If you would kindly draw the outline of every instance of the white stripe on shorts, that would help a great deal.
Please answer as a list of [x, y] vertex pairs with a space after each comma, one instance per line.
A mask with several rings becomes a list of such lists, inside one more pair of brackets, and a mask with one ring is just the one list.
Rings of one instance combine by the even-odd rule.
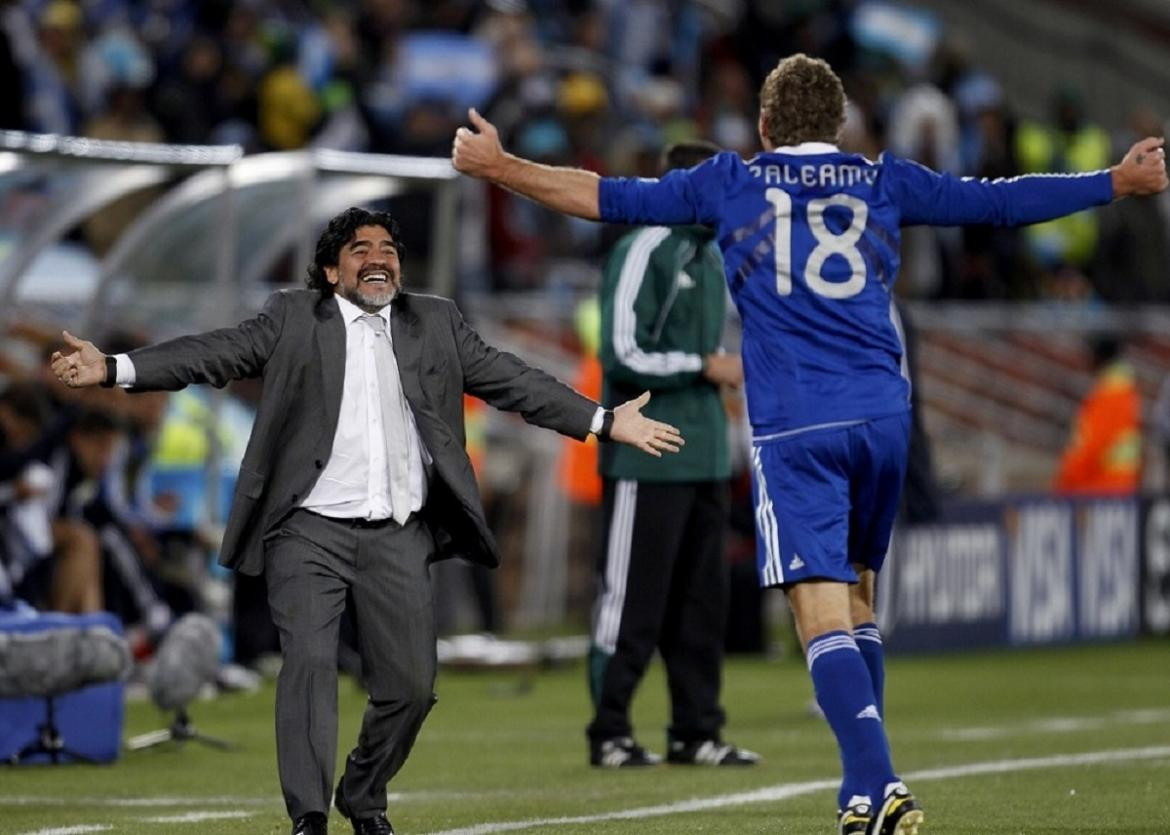
[[753, 447], [751, 452], [753, 469], [755, 474], [757, 491], [757, 498], [755, 510], [755, 517], [757, 532], [765, 546], [765, 563], [763, 571], [763, 584], [768, 587], [784, 582], [783, 569], [778, 541], [778, 524], [767, 488], [767, 484], [761, 461], [759, 447]]

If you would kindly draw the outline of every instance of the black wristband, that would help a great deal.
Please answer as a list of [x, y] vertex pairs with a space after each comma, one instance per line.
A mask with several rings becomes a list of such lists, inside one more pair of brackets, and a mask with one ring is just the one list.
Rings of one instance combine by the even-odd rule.
[[607, 441], [611, 440], [611, 433], [615, 417], [613, 410], [607, 409], [603, 411], [603, 418], [601, 427], [598, 433], [599, 440], [603, 441]]
[[117, 363], [114, 355], [105, 355], [105, 361], [106, 375], [104, 380], [99, 385], [110, 389], [116, 385], [117, 377]]

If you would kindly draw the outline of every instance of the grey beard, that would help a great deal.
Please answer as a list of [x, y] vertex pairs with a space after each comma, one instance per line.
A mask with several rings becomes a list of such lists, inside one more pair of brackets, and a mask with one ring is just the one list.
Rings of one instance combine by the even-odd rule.
[[375, 313], [391, 303], [399, 291], [393, 287], [386, 291], [374, 294], [363, 294], [355, 290], [352, 295], [347, 292], [342, 293], [343, 297], [367, 313]]

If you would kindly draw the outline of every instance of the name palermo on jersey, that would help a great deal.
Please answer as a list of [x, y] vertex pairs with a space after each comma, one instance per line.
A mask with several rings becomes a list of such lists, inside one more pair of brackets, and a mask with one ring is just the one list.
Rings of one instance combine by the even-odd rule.
[[824, 163], [795, 165], [784, 164], [752, 165], [748, 166], [754, 177], [764, 179], [765, 184], [784, 184], [808, 187], [847, 187], [862, 183], [872, 186], [877, 182], [878, 170], [876, 166], [862, 166], [854, 164]]

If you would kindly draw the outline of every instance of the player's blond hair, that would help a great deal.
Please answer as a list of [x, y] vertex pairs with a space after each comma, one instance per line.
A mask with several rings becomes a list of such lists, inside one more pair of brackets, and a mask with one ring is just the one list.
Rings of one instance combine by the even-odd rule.
[[776, 147], [789, 146], [812, 141], [837, 143], [845, 121], [845, 93], [840, 79], [826, 61], [798, 53], [782, 59], [766, 78], [760, 90], [760, 104], [766, 138]]

